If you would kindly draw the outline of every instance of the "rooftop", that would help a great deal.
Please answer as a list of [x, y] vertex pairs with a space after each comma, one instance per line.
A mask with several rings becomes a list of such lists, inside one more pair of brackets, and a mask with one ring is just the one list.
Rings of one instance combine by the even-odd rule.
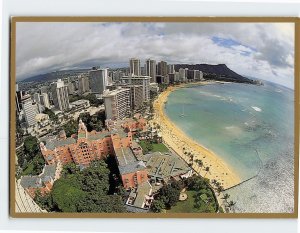
[[109, 131], [100, 131], [102, 132], [90, 133], [88, 135], [88, 139], [91, 140], [97, 140], [102, 139], [111, 135], [111, 132]]
[[138, 162], [137, 161], [131, 149], [129, 148], [122, 148], [122, 147], [118, 149], [115, 149], [115, 152], [116, 156], [119, 166], [125, 166], [129, 165], [134, 162]]
[[171, 153], [165, 153], [163, 154], [159, 152], [153, 152], [155, 153], [148, 154], [144, 156], [146, 160], [146, 165], [150, 176], [154, 178], [166, 179], [167, 180], [171, 177], [173, 177], [181, 175], [187, 173], [190, 169], [187, 164], [179, 158]]
[[47, 141], [46, 142], [46, 148], [50, 150], [54, 150], [57, 147], [59, 147], [72, 144], [76, 143], [76, 140], [75, 139], [70, 137], [71, 138], [61, 139], [54, 139]]
[[23, 176], [20, 183], [23, 188], [38, 188], [42, 187], [44, 182], [47, 182], [51, 180], [52, 179], [54, 179], [56, 171], [56, 164], [52, 164], [54, 165], [45, 165], [44, 170], [43, 168], [43, 173], [37, 176]]
[[151, 194], [152, 187], [150, 183], [147, 181], [144, 182], [138, 185], [137, 189], [134, 189], [130, 192], [129, 197], [130, 199], [134, 199], [132, 203], [129, 205], [131, 205], [138, 208], [144, 208], [144, 204], [146, 200], [146, 197]]

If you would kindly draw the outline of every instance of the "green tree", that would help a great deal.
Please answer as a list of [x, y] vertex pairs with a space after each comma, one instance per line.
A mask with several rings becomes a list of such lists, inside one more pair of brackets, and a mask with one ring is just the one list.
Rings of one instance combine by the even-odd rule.
[[85, 198], [86, 194], [81, 188], [75, 176], [71, 177], [73, 178], [62, 178], [58, 180], [54, 183], [53, 190], [51, 194], [53, 199], [54, 204], [55, 204], [60, 211], [65, 212], [77, 212], [77, 206], [80, 201]]
[[109, 187], [109, 174], [110, 172], [108, 168], [106, 163], [102, 160], [97, 160], [99, 161], [93, 161], [88, 168], [84, 169], [81, 173], [80, 177], [79, 178], [80, 181], [82, 186], [82, 190], [86, 191], [87, 192], [96, 193], [97, 195], [106, 194], [108, 193]]
[[122, 199], [120, 196], [116, 195], [110, 195], [106, 196], [93, 194], [94, 193], [88, 193], [78, 204], [78, 212], [99, 213], [99, 212], [104, 213], [119, 213], [126, 212], [126, 210], [123, 204]]
[[78, 128], [78, 123], [76, 121], [72, 120], [68, 122], [65, 125], [64, 124], [62, 128], [65, 132], [67, 137], [69, 137], [73, 134], [77, 134]]
[[100, 111], [95, 114], [91, 116], [90, 115], [89, 113], [84, 113], [80, 114], [79, 118], [84, 122], [89, 132], [93, 130], [100, 131], [104, 128], [105, 122], [105, 113], [104, 111]]
[[24, 143], [24, 152], [28, 154], [30, 159], [34, 158], [37, 153], [38, 153], [39, 149], [38, 142], [37, 138], [32, 136], [29, 136], [25, 138]]
[[167, 184], [169, 185], [164, 185], [160, 190], [160, 194], [161, 200], [163, 200], [166, 207], [170, 208], [172, 206], [176, 205], [177, 201], [178, 203], [180, 192], [180, 190], [175, 188], [170, 185], [172, 184]]
[[153, 212], [158, 213], [162, 212], [162, 210], [166, 208], [165, 204], [164, 203], [161, 199], [157, 199], [153, 201], [151, 208]]
[[75, 174], [79, 172], [80, 170], [80, 169], [75, 163], [71, 162], [72, 163], [69, 163], [63, 166], [62, 174], [61, 176], [66, 178], [69, 175]]

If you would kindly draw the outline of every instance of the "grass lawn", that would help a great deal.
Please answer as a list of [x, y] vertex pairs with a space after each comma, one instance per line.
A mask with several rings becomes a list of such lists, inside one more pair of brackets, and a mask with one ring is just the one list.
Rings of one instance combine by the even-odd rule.
[[169, 151], [167, 147], [162, 143], [157, 143], [159, 144], [152, 144], [153, 146], [153, 152], [158, 152], [156, 151], [160, 152], [165, 153], [163, 152], [168, 152]]
[[140, 141], [139, 143], [145, 153], [146, 152], [150, 151], [153, 152], [160, 152], [164, 153], [169, 151], [167, 147], [162, 143], [152, 143], [144, 141]]
[[205, 213], [206, 211], [209, 212], [214, 212], [212, 208], [213, 207], [213, 203], [206, 204], [206, 203], [201, 201], [201, 206], [200, 204], [199, 208], [195, 208], [195, 199], [193, 196], [198, 193], [195, 191], [187, 191], [188, 198], [184, 201], [178, 201], [175, 207], [174, 205], [170, 210], [167, 210], [168, 213]]

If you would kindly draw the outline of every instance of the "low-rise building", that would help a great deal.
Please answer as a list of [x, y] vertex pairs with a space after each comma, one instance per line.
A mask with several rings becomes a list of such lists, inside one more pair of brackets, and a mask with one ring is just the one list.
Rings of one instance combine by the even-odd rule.
[[20, 182], [20, 184], [29, 195], [33, 198], [35, 197], [37, 190], [42, 196], [50, 192], [53, 186], [54, 181], [60, 178], [61, 170], [62, 172], [62, 167], [60, 163], [56, 163], [58, 164], [45, 165], [41, 174], [37, 176], [22, 176]]

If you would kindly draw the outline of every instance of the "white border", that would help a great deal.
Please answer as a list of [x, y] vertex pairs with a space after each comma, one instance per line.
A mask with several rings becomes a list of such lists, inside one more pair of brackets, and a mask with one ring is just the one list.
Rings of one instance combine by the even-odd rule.
[[3, 0], [2, 19], [1, 23], [2, 35], [0, 39], [1, 62], [0, 95], [0, 170], [0, 233], [4, 230], [18, 230], [22, 232], [27, 231], [51, 231], [60, 232], [64, 231], [99, 232], [103, 231], [126, 232], [220, 232], [228, 232], [232, 233], [239, 232], [247, 233], [260, 232], [297, 232], [298, 221], [294, 219], [200, 219], [11, 219], [8, 214], [9, 194], [9, 181], [8, 177], [9, 159], [9, 105], [9, 20], [10, 16], [299, 16], [300, 8], [300, 4], [297, 0], [283, 1], [276, 0], [275, 3], [267, 3], [248, 0], [244, 3], [235, 0], [230, 2], [225, 0], [221, 0], [213, 2], [193, 0], [126, 0], [112, 0], [108, 1], [92, 0]]

